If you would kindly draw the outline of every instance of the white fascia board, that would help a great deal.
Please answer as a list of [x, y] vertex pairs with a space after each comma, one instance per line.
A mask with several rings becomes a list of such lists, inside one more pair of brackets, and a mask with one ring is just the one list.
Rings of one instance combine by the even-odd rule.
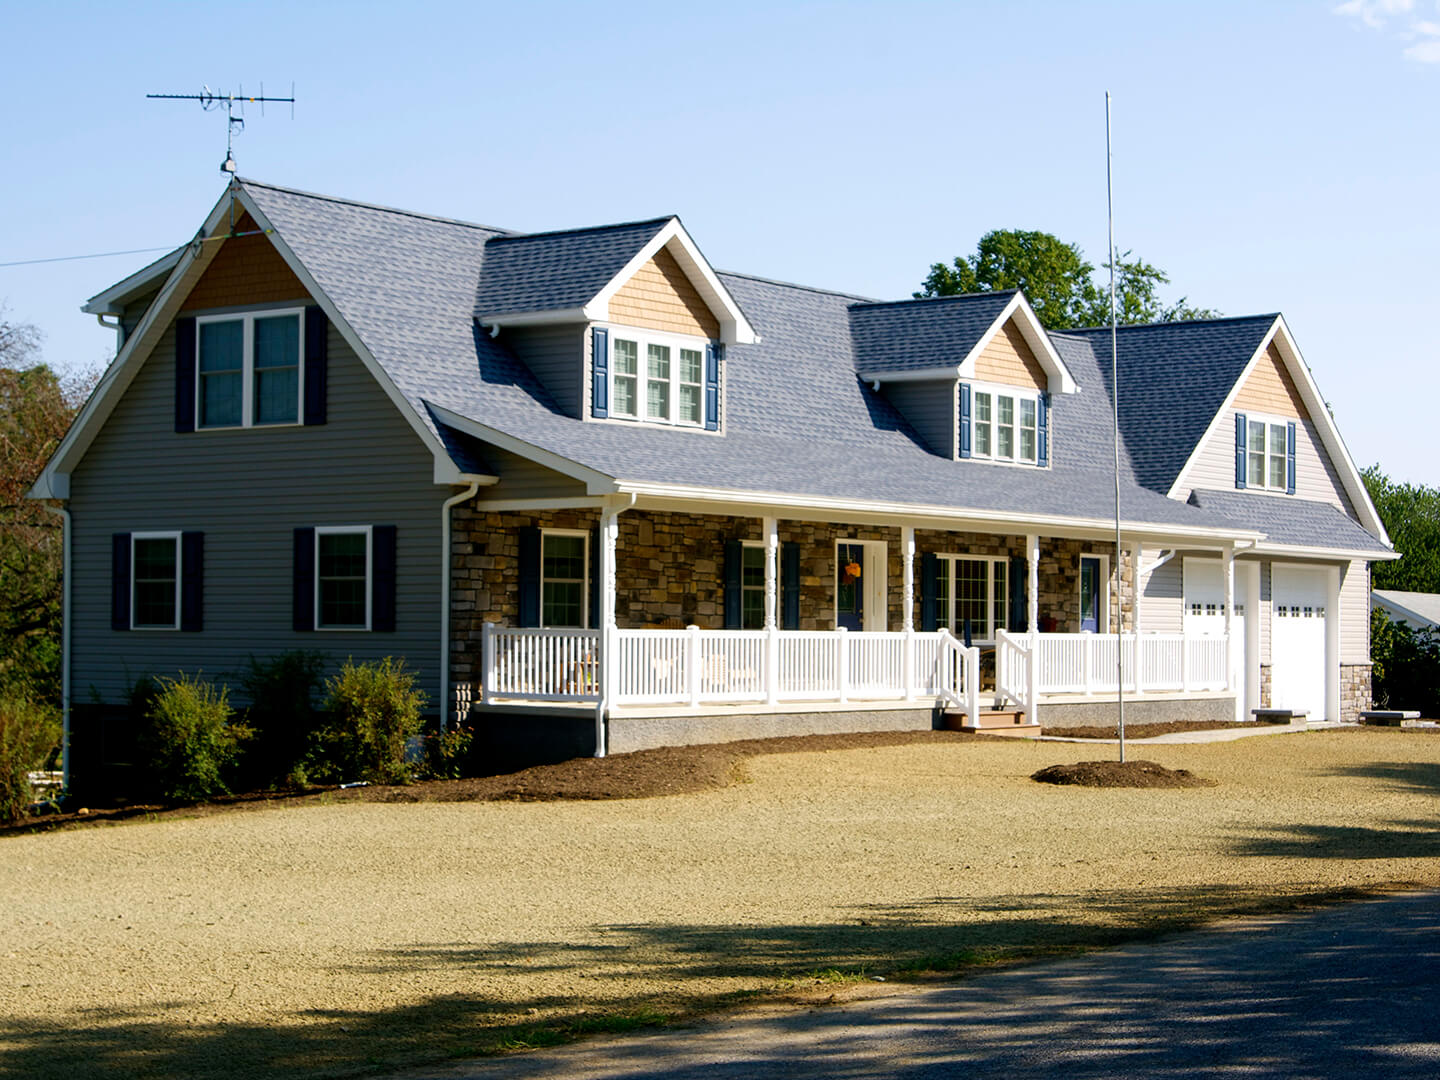
[[610, 321], [608, 305], [611, 299], [637, 271], [648, 263], [661, 249], [667, 247], [720, 324], [721, 341], [726, 344], [753, 344], [761, 340], [739, 307], [677, 218], [672, 216], [605, 287], [583, 307], [590, 321]]
[[157, 282], [162, 282], [178, 263], [187, 247], [183, 245], [92, 297], [81, 307], [81, 311], [90, 314], [120, 314], [125, 302], [134, 295], [142, 293]]
[[494, 314], [483, 314], [477, 317], [477, 321], [486, 329], [526, 326], [593, 321], [587, 307], [516, 313]]
[[1361, 525], [1388, 546], [1391, 542], [1357, 469], [1282, 316], [1278, 315], [1267, 331], [1189, 456], [1168, 493], [1172, 499], [1187, 490], [1189, 475], [1211, 439], [1230, 422], [1228, 414], [1235, 408], [1235, 398], [1273, 342], [1298, 389], [1311, 421], [1314, 425], [1359, 516]]
[[979, 356], [1012, 317], [1016, 320], [1023, 336], [1032, 349], [1048, 377], [1048, 390], [1052, 393], [1072, 394], [1078, 390], [1078, 384], [1056, 351], [1045, 330], [1022, 292], [1017, 291], [1010, 301], [959, 364], [962, 377], [973, 377], [976, 362]]
[[1278, 543], [1269, 543], [1262, 541], [1253, 550], [1257, 554], [1270, 556], [1327, 559], [1360, 560], [1380, 562], [1397, 560], [1402, 557], [1401, 553], [1392, 550], [1381, 552], [1366, 550], [1289, 545]]
[[[1065, 535], [1067, 530], [1078, 530], [1104, 536], [1114, 536], [1114, 518], [1090, 519], [921, 504], [894, 503], [833, 497], [700, 487], [619, 480], [614, 487], [618, 492], [644, 498], [714, 504], [718, 506], [747, 507], [853, 515], [868, 515], [894, 523], [898, 519], [921, 519], [982, 525], [999, 530], [1018, 531], [1041, 530], [1054, 535]], [[1184, 538], [1214, 542], [1259, 541], [1264, 534], [1252, 529], [1189, 528], [1121, 520], [1121, 531], [1133, 537], [1164, 539]]]
[[502, 431], [476, 421], [431, 402], [425, 403], [440, 421], [473, 437], [525, 458], [554, 471], [586, 484], [588, 495], [612, 494], [616, 489], [613, 478], [562, 456], [533, 445]]
[[961, 376], [961, 369], [958, 365], [905, 371], [862, 371], [856, 372], [860, 378], [868, 382], [886, 383], [916, 381], [931, 381], [941, 379], [955, 380]]

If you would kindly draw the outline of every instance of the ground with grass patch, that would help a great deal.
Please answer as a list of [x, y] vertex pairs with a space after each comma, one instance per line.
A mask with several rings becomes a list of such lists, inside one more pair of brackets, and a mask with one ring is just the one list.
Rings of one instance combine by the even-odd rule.
[[952, 736], [732, 758], [724, 784], [662, 798], [534, 802], [531, 787], [495, 801], [396, 803], [325, 795], [253, 808], [0, 838], [0, 1072], [42, 1078], [337, 1076], [655, 1024], [719, 1008], [825, 1002], [912, 979], [1113, 944], [1223, 916], [1347, 899], [1396, 884], [1440, 885], [1440, 740], [1392, 729], [1271, 736], [1218, 744], [1146, 746], [1147, 759], [1218, 780], [1219, 786], [1192, 790], [1059, 788], [1028, 779], [1038, 768], [1093, 758], [1093, 746]]

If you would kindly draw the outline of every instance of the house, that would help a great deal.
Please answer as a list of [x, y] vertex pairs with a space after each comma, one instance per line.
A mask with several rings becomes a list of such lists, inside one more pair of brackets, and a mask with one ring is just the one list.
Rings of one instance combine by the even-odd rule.
[[1112, 717], [1121, 667], [1129, 718], [1240, 717], [1261, 704], [1305, 710], [1311, 718], [1349, 719], [1369, 705], [1369, 561], [1394, 557], [1384, 530], [1283, 317], [1276, 314], [1120, 329], [1119, 487], [1112, 436], [1110, 332], [1047, 333], [1020, 292], [889, 303], [713, 269], [677, 217], [528, 235], [235, 179], [190, 243], [98, 294], [84, 308], [118, 332], [119, 354], [33, 490], [67, 512], [66, 701], [74, 768], [96, 771], [123, 735], [126, 689], [143, 673], [235, 671], [247, 656], [308, 647], [337, 659], [405, 656], [443, 722], [468, 713], [493, 751], [557, 756], [800, 732], [928, 727], [947, 716], [967, 726], [1084, 723]]
[[1413, 630], [1429, 629], [1440, 625], [1440, 594], [1408, 591], [1374, 589], [1371, 595], [1372, 610], [1383, 610], [1390, 620], [1406, 624]]

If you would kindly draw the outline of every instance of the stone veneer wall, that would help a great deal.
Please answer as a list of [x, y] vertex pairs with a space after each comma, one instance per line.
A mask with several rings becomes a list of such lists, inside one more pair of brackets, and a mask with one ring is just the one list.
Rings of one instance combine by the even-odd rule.
[[1372, 664], [1342, 664], [1340, 670], [1341, 721], [1351, 723], [1360, 722], [1360, 713], [1372, 709]]
[[[620, 515], [617, 548], [617, 623], [632, 628], [694, 624], [706, 629], [723, 629], [724, 547], [728, 540], [762, 541], [762, 524], [759, 519], [632, 510]], [[483, 500], [452, 510], [451, 673], [454, 686], [472, 685], [479, 673], [482, 627], [486, 621], [515, 626], [519, 611], [519, 530], [525, 526], [592, 531], [598, 524], [598, 510], [578, 510], [499, 514], [485, 511]], [[780, 543], [800, 543], [801, 630], [831, 630], [834, 625], [835, 543], [839, 539], [884, 541], [887, 546], [887, 627], [897, 631], [903, 624], [903, 564], [899, 528], [780, 520], [778, 528]], [[1104, 552], [1104, 546], [1088, 542], [1044, 538], [1038, 568], [1040, 616], [1058, 632], [1079, 631], [1079, 560], [1081, 553]], [[1016, 557], [1025, 555], [1025, 537], [916, 529], [915, 624], [919, 628], [921, 573], [919, 556], [924, 553]], [[1128, 584], [1129, 559], [1121, 567]], [[1125, 611], [1132, 610], [1127, 584]], [[1112, 568], [1112, 623], [1115, 609]]]

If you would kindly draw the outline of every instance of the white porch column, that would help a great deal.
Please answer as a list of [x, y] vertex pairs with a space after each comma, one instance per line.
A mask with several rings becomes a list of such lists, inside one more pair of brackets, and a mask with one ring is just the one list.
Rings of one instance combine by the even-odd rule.
[[[1226, 643], [1226, 689], [1232, 692], [1235, 688], [1235, 674], [1231, 644], [1233, 628], [1233, 612], [1235, 600], [1235, 549], [1233, 543], [1227, 545], [1224, 552], [1225, 620], [1224, 624]], [[1236, 719], [1243, 719], [1243, 694], [1237, 697], [1236, 712]]]
[[901, 538], [903, 573], [902, 604], [902, 629], [905, 635], [902, 657], [904, 669], [904, 692], [906, 701], [913, 701], [915, 696], [914, 627], [914, 567], [915, 543], [913, 526], [901, 526]]
[[778, 593], [777, 576], [779, 543], [778, 536], [778, 520], [774, 517], [764, 517], [762, 521], [765, 549], [765, 611], [766, 651], [765, 680], [768, 704], [776, 704], [778, 700], [780, 648], [778, 634]]
[[1132, 589], [1132, 631], [1138, 635], [1142, 630], [1141, 607], [1142, 592], [1141, 583], [1142, 549], [1137, 542], [1131, 549]]
[[1028, 633], [1034, 636], [1038, 631], [1038, 585], [1039, 537], [1035, 534], [1029, 534], [1026, 539], [1028, 583], [1027, 592], [1028, 599], [1027, 622]]
[[600, 643], [602, 680], [599, 700], [596, 707], [595, 757], [605, 757], [607, 750], [605, 723], [605, 710], [613, 699], [618, 678], [618, 642], [616, 609], [617, 575], [616, 552], [618, 537], [618, 516], [633, 503], [633, 499], [627, 503], [610, 503], [602, 508], [599, 529], [600, 553]]
[[1341, 602], [1340, 592], [1342, 568], [1337, 566], [1327, 569], [1327, 593], [1325, 622], [1326, 720], [1342, 721], [1342, 706], [1340, 673], [1341, 655], [1340, 628]]

